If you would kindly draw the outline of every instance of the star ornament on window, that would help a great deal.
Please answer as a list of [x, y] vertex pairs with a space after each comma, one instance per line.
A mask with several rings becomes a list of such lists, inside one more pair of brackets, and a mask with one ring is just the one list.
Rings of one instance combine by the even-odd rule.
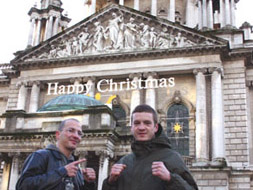
[[180, 124], [179, 123], [175, 123], [173, 127], [174, 132], [177, 133], [181, 132], [182, 130], [182, 128]]

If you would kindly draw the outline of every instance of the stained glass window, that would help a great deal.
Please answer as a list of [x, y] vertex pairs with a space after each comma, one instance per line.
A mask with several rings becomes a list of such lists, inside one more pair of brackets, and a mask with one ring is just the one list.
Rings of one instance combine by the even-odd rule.
[[180, 154], [185, 156], [189, 156], [189, 112], [187, 108], [182, 104], [174, 104], [168, 109], [167, 116], [167, 134], [170, 139], [173, 149], [174, 149], [180, 153]]

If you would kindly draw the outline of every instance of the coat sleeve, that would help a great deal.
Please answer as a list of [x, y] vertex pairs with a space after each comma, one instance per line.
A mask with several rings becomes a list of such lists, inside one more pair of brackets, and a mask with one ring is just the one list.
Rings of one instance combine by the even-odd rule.
[[95, 182], [93, 183], [91, 183], [85, 182], [84, 188], [82, 189], [87, 190], [96, 190], [96, 186]]
[[42, 155], [44, 154], [37, 152], [33, 152], [27, 159], [24, 164], [23, 170], [19, 179], [16, 185], [16, 190], [23, 190], [32, 189], [41, 190], [45, 189], [50, 190], [48, 189], [53, 189], [59, 185], [62, 181], [63, 177], [67, 176], [67, 172], [65, 168], [63, 167], [58, 168], [54, 170], [48, 171], [47, 170], [48, 159], [48, 155]]
[[108, 178], [110, 177], [107, 178], [103, 181], [102, 190], [117, 190], [118, 188], [117, 187], [117, 183], [111, 184], [108, 183]]
[[166, 168], [167, 167], [171, 174], [171, 178], [170, 182], [164, 182], [167, 190], [171, 189], [171, 187], [176, 190], [198, 190], [198, 189], [197, 185], [190, 172], [186, 166], [182, 159], [179, 155], [175, 154], [174, 160], [176, 160], [176, 164], [173, 164], [176, 166], [172, 169], [169, 169], [168, 163], [165, 163]]

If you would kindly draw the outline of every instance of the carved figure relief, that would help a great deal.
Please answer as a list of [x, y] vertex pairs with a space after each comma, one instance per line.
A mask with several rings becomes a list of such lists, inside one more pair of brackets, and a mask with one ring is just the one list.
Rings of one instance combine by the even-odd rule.
[[119, 51], [141, 49], [161, 49], [176, 48], [187, 47], [197, 45], [197, 43], [187, 38], [181, 32], [173, 31], [168, 26], [158, 27], [150, 26], [149, 23], [141, 22], [143, 23], [138, 22], [132, 17], [124, 17], [123, 13], [120, 11], [116, 13], [113, 12], [110, 19], [106, 22], [102, 24], [100, 20], [91, 25], [86, 25], [82, 28], [80, 32], [73, 36], [68, 39], [58, 42], [59, 44], [51, 45], [50, 50], [46, 53], [41, 54], [38, 58], [40, 59], [49, 58], [59, 58], [71, 56], [78, 56], [85, 55], [91, 53], [102, 52]]

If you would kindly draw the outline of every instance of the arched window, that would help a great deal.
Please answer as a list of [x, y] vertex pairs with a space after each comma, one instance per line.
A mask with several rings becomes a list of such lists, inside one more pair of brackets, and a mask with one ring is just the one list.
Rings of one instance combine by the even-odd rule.
[[126, 113], [124, 109], [122, 107], [119, 102], [119, 99], [118, 98], [114, 98], [112, 101], [112, 110], [117, 120], [117, 124], [120, 126], [126, 126]]
[[189, 112], [187, 108], [187, 107], [182, 104], [173, 104], [173, 105], [169, 107], [167, 114], [167, 134], [171, 142], [173, 149], [174, 149], [182, 155], [187, 156], [189, 156]]

